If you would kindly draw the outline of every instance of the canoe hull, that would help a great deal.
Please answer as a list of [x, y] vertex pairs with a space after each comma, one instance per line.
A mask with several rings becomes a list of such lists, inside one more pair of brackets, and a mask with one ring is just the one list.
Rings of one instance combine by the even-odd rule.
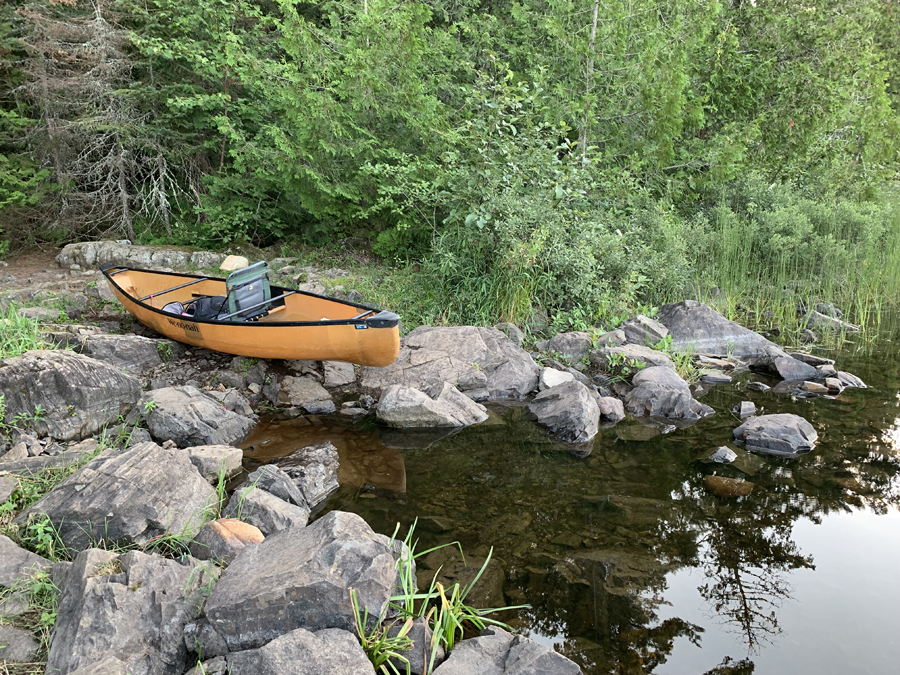
[[[126, 310], [144, 325], [169, 338], [193, 346], [236, 355], [268, 359], [341, 361], [368, 366], [387, 366], [395, 360], [399, 351], [399, 324], [380, 327], [367, 323], [365, 319], [354, 322], [352, 318], [366, 309], [354, 304], [311, 294], [297, 293], [281, 302], [294, 299], [289, 306], [259, 321], [240, 322], [230, 321], [203, 321], [164, 312], [158, 306], [175, 300], [183, 302], [191, 298], [193, 294], [224, 295], [224, 280], [190, 275], [175, 275], [130, 269], [119, 275], [104, 270], [113, 292]], [[140, 297], [192, 281], [198, 281], [180, 292], [172, 292], [150, 300], [153, 305], [140, 301]], [[308, 321], [309, 316], [335, 316], [332, 320]], [[273, 297], [284, 290], [272, 287]], [[159, 281], [147, 275], [163, 275]], [[277, 318], [306, 320], [273, 320]]]

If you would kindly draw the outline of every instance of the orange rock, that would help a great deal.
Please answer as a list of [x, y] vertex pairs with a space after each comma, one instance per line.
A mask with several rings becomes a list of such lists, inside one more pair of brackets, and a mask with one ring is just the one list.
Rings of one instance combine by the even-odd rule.
[[212, 531], [217, 535], [230, 544], [238, 543], [244, 546], [248, 544], [262, 542], [265, 538], [261, 531], [256, 527], [236, 519], [225, 518], [216, 520], [210, 524]]

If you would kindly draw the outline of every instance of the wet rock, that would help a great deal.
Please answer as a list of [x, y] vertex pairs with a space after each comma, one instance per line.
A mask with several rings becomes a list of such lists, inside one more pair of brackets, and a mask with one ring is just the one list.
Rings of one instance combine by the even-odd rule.
[[805, 324], [807, 329], [816, 329], [822, 331], [840, 332], [849, 333], [855, 333], [860, 331], [860, 327], [826, 315], [816, 311], [810, 311], [805, 318]]
[[377, 534], [357, 515], [334, 510], [303, 529], [290, 528], [268, 537], [260, 544], [248, 546], [225, 571], [206, 602], [205, 614], [213, 630], [222, 637], [231, 651], [252, 649], [299, 628], [315, 631], [327, 628], [355, 630], [355, 617], [349, 595], [350, 587], [356, 590], [361, 611], [367, 609], [371, 622], [385, 609], [396, 580], [394, 551], [387, 537]]
[[211, 580], [206, 565], [198, 565], [197, 561], [186, 559], [184, 563], [135, 551], [119, 556], [107, 551], [88, 549], [78, 554], [68, 574], [65, 588], [60, 598], [58, 614], [53, 632], [46, 672], [64, 675], [111, 657], [122, 661], [131, 675], [154, 675], [158, 673], [180, 673], [185, 671], [187, 651], [181, 638], [185, 624], [198, 616], [203, 587]]
[[860, 378], [850, 373], [842, 371], [838, 371], [837, 376], [841, 383], [847, 388], [853, 387], [866, 389], [867, 386]]
[[774, 359], [772, 363], [772, 370], [778, 374], [784, 381], [819, 379], [820, 375], [819, 371], [814, 367], [791, 357], [786, 356]]
[[575, 663], [526, 637], [513, 635], [498, 627], [491, 626], [482, 631], [479, 637], [461, 641], [442, 665], [434, 671], [434, 675], [580, 675], [582, 671]]
[[261, 489], [248, 486], [235, 491], [222, 513], [223, 517], [238, 519], [259, 529], [264, 535], [268, 536], [289, 528], [296, 530], [305, 526], [309, 519], [309, 509], [285, 501]]
[[201, 476], [205, 478], [210, 484], [215, 485], [222, 475], [227, 480], [241, 471], [243, 452], [240, 448], [226, 445], [204, 445], [191, 447], [184, 450], [192, 464], [196, 467]]
[[620, 424], [615, 427], [616, 436], [623, 441], [628, 441], [643, 442], [648, 441], [664, 433], [668, 433], [675, 430], [675, 426], [666, 426], [655, 423], [647, 424], [636, 422], [632, 424]]
[[91, 461], [18, 516], [16, 523], [25, 524], [31, 514], [46, 514], [52, 522], [60, 539], [66, 546], [80, 551], [101, 541], [119, 544], [142, 544], [159, 535], [169, 532], [179, 533], [196, 531], [202, 523], [206, 509], [215, 503], [216, 493], [199, 473], [183, 451], [176, 449], [164, 449], [153, 443], [143, 443], [124, 451], [106, 451]]
[[333, 361], [324, 361], [323, 366], [324, 379], [323, 386], [327, 389], [332, 389], [349, 385], [356, 382], [356, 372], [353, 364]]
[[621, 400], [614, 397], [606, 396], [598, 396], [596, 399], [597, 404], [600, 411], [601, 419], [607, 422], [616, 423], [624, 419], [625, 415], [624, 405]]
[[546, 351], [563, 358], [571, 363], [577, 363], [589, 353], [593, 347], [593, 340], [591, 334], [587, 332], [564, 332], [557, 334], [550, 339]]
[[767, 391], [771, 389], [768, 385], [758, 381], [750, 381], [745, 385], [747, 390], [763, 391]]
[[[409, 675], [425, 675], [428, 671], [426, 666], [439, 666], [446, 658], [443, 647], [438, 646], [433, 661], [431, 643], [433, 633], [424, 618], [416, 618], [406, 635], [412, 642], [410, 648], [402, 653], [409, 665]], [[403, 622], [398, 621], [388, 629], [388, 636], [393, 637], [398, 636], [404, 626]], [[396, 658], [390, 660], [399, 673], [405, 673], [407, 664]]]
[[630, 343], [649, 347], [653, 347], [663, 340], [669, 333], [668, 329], [660, 323], [643, 315], [637, 315], [620, 326], [619, 329], [623, 331], [626, 337], [627, 342]]
[[169, 340], [157, 340], [136, 335], [123, 335], [95, 334], [86, 336], [82, 343], [81, 353], [132, 373], [142, 373], [148, 370], [162, 365], [164, 356], [168, 360], [186, 351], [183, 346]]
[[573, 374], [552, 368], [542, 368], [539, 383], [539, 390], [542, 391], [562, 383], [576, 379]]
[[273, 463], [285, 472], [302, 493], [308, 507], [314, 509], [339, 487], [339, 456], [336, 448], [329, 440], [299, 449], [284, 457], [276, 459]]
[[34, 416], [36, 410], [44, 410], [43, 414], [32, 421], [33, 430], [41, 436], [48, 435], [58, 440], [78, 440], [91, 436], [132, 409], [140, 394], [140, 382], [135, 378], [108, 364], [67, 351], [37, 351], [28, 351], [21, 356], [0, 361], [0, 389], [4, 394], [7, 423], [12, 423], [17, 415]]
[[761, 453], [787, 457], [793, 457], [808, 452], [813, 448], [818, 437], [817, 433], [810, 423], [801, 417], [791, 414], [775, 414], [749, 418], [732, 433], [736, 441], [744, 443], [747, 450]]
[[747, 496], [752, 492], [754, 485], [752, 482], [734, 479], [726, 477], [709, 475], [704, 477], [703, 483], [705, 488], [710, 492], [720, 497], [727, 498], [731, 498]]
[[34, 639], [30, 631], [0, 624], [0, 665], [10, 665], [20, 663], [28, 663], [34, 661], [41, 646]]
[[639, 371], [631, 381], [635, 388], [625, 396], [625, 408], [634, 415], [686, 419], [697, 419], [713, 414], [713, 409], [692, 398], [689, 385], [670, 367], [652, 366]]
[[446, 382], [432, 388], [428, 393], [401, 385], [392, 385], [383, 390], [377, 409], [377, 418], [388, 425], [397, 428], [447, 427], [460, 427], [480, 423], [487, 419], [486, 409], [460, 392], [451, 384]]
[[230, 411], [192, 385], [159, 389], [145, 392], [127, 421], [132, 422], [143, 419], [152, 436], [159, 441], [172, 440], [180, 447], [190, 447], [204, 445], [235, 445], [240, 443], [255, 425], [255, 420]]
[[50, 567], [51, 562], [44, 558], [20, 547], [14, 543], [6, 536], [0, 535], [0, 587], [10, 588], [20, 579], [35, 572]]
[[508, 337], [516, 346], [521, 347], [524, 341], [524, 333], [512, 323], [505, 322], [495, 325], [494, 327]]
[[306, 375], [301, 377], [287, 376], [282, 379], [279, 403], [294, 406], [302, 407], [307, 410], [320, 407], [323, 402], [333, 403], [329, 392], [311, 376]]
[[722, 446], [709, 453], [704, 453], [698, 458], [702, 461], [711, 462], [722, 464], [729, 464], [737, 458], [737, 453], [726, 446]]
[[249, 544], [261, 543], [264, 539], [264, 535], [257, 527], [235, 519], [223, 518], [206, 524], [193, 539], [189, 545], [190, 554], [199, 560], [212, 560], [222, 565], [227, 565]]
[[757, 410], [755, 404], [749, 401], [742, 401], [734, 407], [733, 411], [741, 418], [747, 417], [756, 414]]
[[527, 415], [541, 425], [548, 428], [552, 434], [564, 441], [572, 443], [584, 443], [590, 440], [597, 434], [599, 427], [600, 409], [591, 392], [586, 386], [578, 382], [571, 380], [545, 390], [538, 394], [527, 407]]
[[624, 362], [632, 372], [636, 369], [648, 366], [657, 366], [674, 367], [670, 356], [663, 352], [657, 351], [641, 345], [627, 344], [620, 347], [612, 347], [596, 349], [590, 353], [590, 361], [592, 365], [606, 372], [618, 372], [621, 368]]
[[374, 668], [354, 635], [344, 630], [328, 629], [311, 632], [302, 628], [298, 628], [278, 637], [261, 647], [237, 652], [226, 656], [229, 675], [374, 675]]
[[839, 394], [844, 388], [844, 386], [840, 379], [833, 377], [829, 377], [825, 379], [825, 385], [828, 389], [828, 392], [832, 394]]
[[359, 383], [364, 389], [379, 393], [390, 385], [399, 384], [424, 391], [436, 383], [448, 382], [456, 384], [459, 390], [478, 400], [485, 398], [523, 398], [536, 388], [540, 370], [530, 355], [495, 328], [458, 327], [436, 328], [423, 326], [416, 329], [402, 339], [400, 354], [393, 364], [385, 368], [363, 368]]
[[686, 300], [682, 302], [664, 305], [658, 312], [657, 320], [667, 327], [672, 338], [672, 349], [679, 351], [686, 351], [732, 355], [753, 365], [769, 365], [775, 358], [787, 356], [785, 352], [778, 346], [757, 333], [728, 320], [720, 314], [701, 302], [694, 300]]

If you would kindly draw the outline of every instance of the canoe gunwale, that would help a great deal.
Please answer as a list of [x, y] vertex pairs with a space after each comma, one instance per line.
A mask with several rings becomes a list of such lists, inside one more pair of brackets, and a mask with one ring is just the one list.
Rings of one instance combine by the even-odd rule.
[[390, 329], [399, 325], [399, 317], [396, 313], [385, 310], [380, 310], [356, 303], [294, 289], [278, 287], [282, 292], [291, 291], [296, 295], [302, 295], [364, 310], [376, 313], [366, 318], [358, 319], [344, 319], [309, 321], [281, 321], [271, 320], [250, 322], [207, 319], [197, 319], [187, 316], [178, 316], [143, 302], [138, 298], [130, 295], [115, 281], [114, 276], [120, 272], [131, 271], [157, 275], [204, 280], [225, 283], [227, 279], [187, 273], [167, 272], [107, 264], [99, 268], [108, 282], [124, 297], [143, 309], [168, 318], [177, 316], [178, 320], [198, 324], [233, 327], [243, 325], [282, 327], [304, 327], [354, 325], [363, 324], [372, 329]]

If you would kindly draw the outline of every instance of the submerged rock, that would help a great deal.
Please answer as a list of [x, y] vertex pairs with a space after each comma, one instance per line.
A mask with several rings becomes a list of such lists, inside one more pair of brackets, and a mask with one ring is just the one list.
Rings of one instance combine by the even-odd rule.
[[746, 450], [786, 457], [793, 457], [808, 452], [813, 448], [818, 437], [817, 433], [810, 423], [801, 417], [791, 414], [773, 414], [750, 418], [732, 432], [736, 441], [745, 443]]
[[720, 497], [727, 498], [743, 497], [751, 494], [755, 484], [751, 482], [719, 476], [710, 475], [704, 477], [703, 483], [705, 488], [710, 492]]
[[544, 646], [524, 636], [515, 636], [498, 627], [490, 626], [481, 632], [479, 637], [461, 641], [454, 649], [447, 660], [434, 671], [434, 675], [502, 675], [506, 674], [535, 675], [582, 675], [582, 670], [572, 661]]
[[600, 409], [591, 392], [586, 386], [574, 380], [570, 380], [549, 388], [539, 393], [527, 407], [527, 414], [539, 424], [548, 428], [552, 434], [564, 441], [572, 443], [584, 443], [592, 439], [597, 433], [599, 429]]

